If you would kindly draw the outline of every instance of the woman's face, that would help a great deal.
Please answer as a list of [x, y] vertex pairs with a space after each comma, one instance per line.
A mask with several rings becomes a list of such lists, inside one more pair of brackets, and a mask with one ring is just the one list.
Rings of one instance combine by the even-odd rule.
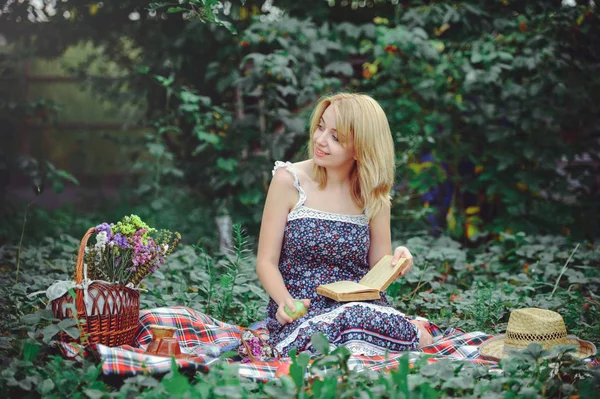
[[349, 163], [353, 163], [355, 154], [352, 140], [347, 140], [345, 148], [339, 143], [336, 128], [336, 112], [334, 107], [328, 106], [324, 112], [314, 133], [313, 131], [314, 155], [313, 160], [318, 166], [327, 167], [334, 167], [343, 166]]

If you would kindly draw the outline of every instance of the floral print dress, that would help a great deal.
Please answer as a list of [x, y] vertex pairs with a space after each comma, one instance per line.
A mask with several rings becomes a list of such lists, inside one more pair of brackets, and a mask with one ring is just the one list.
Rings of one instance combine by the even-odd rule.
[[316, 294], [316, 286], [342, 280], [358, 281], [369, 271], [368, 256], [370, 241], [369, 219], [364, 215], [346, 215], [321, 211], [304, 206], [306, 196], [302, 188], [296, 171], [291, 163], [276, 161], [273, 175], [277, 169], [284, 167], [294, 176], [294, 185], [299, 193], [299, 201], [288, 215], [283, 240], [279, 266], [286, 287], [294, 299], [311, 299], [307, 314], [283, 326], [275, 318], [278, 306], [271, 298], [267, 308], [267, 325], [270, 335], [270, 342], [285, 356], [293, 346], [300, 351], [311, 350], [310, 337], [317, 332], [323, 333], [328, 339], [332, 348], [341, 345], [346, 346], [353, 354], [382, 355], [388, 350], [394, 352], [416, 349], [419, 342], [418, 328], [411, 323], [405, 315], [392, 307], [384, 296], [378, 300], [355, 302], [338, 302]]

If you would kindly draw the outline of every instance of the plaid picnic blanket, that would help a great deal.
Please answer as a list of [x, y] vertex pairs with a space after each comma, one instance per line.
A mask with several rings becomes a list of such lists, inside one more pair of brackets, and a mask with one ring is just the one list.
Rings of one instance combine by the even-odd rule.
[[[103, 362], [102, 370], [105, 375], [133, 375], [141, 373], [162, 373], [170, 371], [172, 358], [149, 355], [144, 352], [153, 338], [148, 325], [157, 324], [177, 327], [176, 337], [180, 344], [182, 353], [193, 355], [193, 361], [184, 359], [176, 359], [178, 366], [183, 369], [207, 370], [211, 363], [219, 359], [220, 355], [228, 351], [237, 350], [241, 333], [244, 329], [239, 326], [225, 323], [187, 307], [175, 306], [141, 311], [138, 330], [132, 346], [110, 347], [99, 344], [95, 347]], [[466, 360], [478, 364], [484, 364], [493, 369], [497, 368], [496, 362], [481, 358], [478, 354], [478, 346], [493, 336], [480, 332], [467, 333], [455, 328], [449, 328], [443, 331], [437, 326], [430, 322], [430, 331], [434, 338], [434, 344], [409, 353], [409, 361], [413, 362], [423, 355], [431, 355], [427, 362], [435, 362], [441, 359]], [[390, 353], [386, 356], [366, 356], [352, 355], [349, 361], [349, 367], [356, 370], [371, 369], [377, 371], [397, 368], [401, 357], [405, 356], [406, 352]], [[265, 362], [239, 363], [239, 375], [253, 380], [268, 381], [276, 378], [276, 372], [279, 366], [290, 362], [289, 357]], [[78, 352], [75, 346], [62, 343], [62, 348], [67, 356], [76, 356]], [[268, 334], [263, 321], [248, 327], [263, 334]]]

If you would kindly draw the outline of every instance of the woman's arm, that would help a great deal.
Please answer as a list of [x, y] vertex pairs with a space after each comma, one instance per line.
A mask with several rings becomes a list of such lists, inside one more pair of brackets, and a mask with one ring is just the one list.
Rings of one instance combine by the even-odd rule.
[[392, 253], [390, 222], [390, 204], [384, 204], [378, 213], [370, 220], [370, 247], [368, 257], [370, 269], [384, 256]]
[[283, 307], [287, 306], [294, 313], [293, 299], [285, 286], [283, 279], [278, 267], [284, 232], [288, 214], [298, 200], [298, 193], [293, 184], [295, 179], [288, 171], [282, 168], [277, 170], [271, 182], [264, 207], [259, 238], [256, 266], [256, 272], [261, 283], [268, 294], [279, 306], [276, 319], [283, 325], [293, 320], [284, 312]]
[[[390, 219], [391, 215], [390, 204], [385, 204], [377, 214], [370, 220], [370, 246], [368, 258], [371, 269], [383, 256], [392, 254]], [[400, 246], [395, 249], [393, 254], [392, 265], [396, 264], [400, 258], [407, 258], [410, 263], [409, 267], [404, 269], [399, 277], [401, 277], [410, 271], [412, 267], [413, 257], [409, 250], [405, 246]]]

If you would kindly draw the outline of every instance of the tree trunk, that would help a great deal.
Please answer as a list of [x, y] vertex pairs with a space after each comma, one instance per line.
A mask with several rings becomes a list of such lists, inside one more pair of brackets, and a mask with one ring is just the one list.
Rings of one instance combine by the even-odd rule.
[[219, 249], [221, 253], [225, 254], [229, 254], [233, 251], [232, 228], [232, 220], [230, 214], [226, 214], [215, 217], [215, 219], [218, 231], [219, 237]]

